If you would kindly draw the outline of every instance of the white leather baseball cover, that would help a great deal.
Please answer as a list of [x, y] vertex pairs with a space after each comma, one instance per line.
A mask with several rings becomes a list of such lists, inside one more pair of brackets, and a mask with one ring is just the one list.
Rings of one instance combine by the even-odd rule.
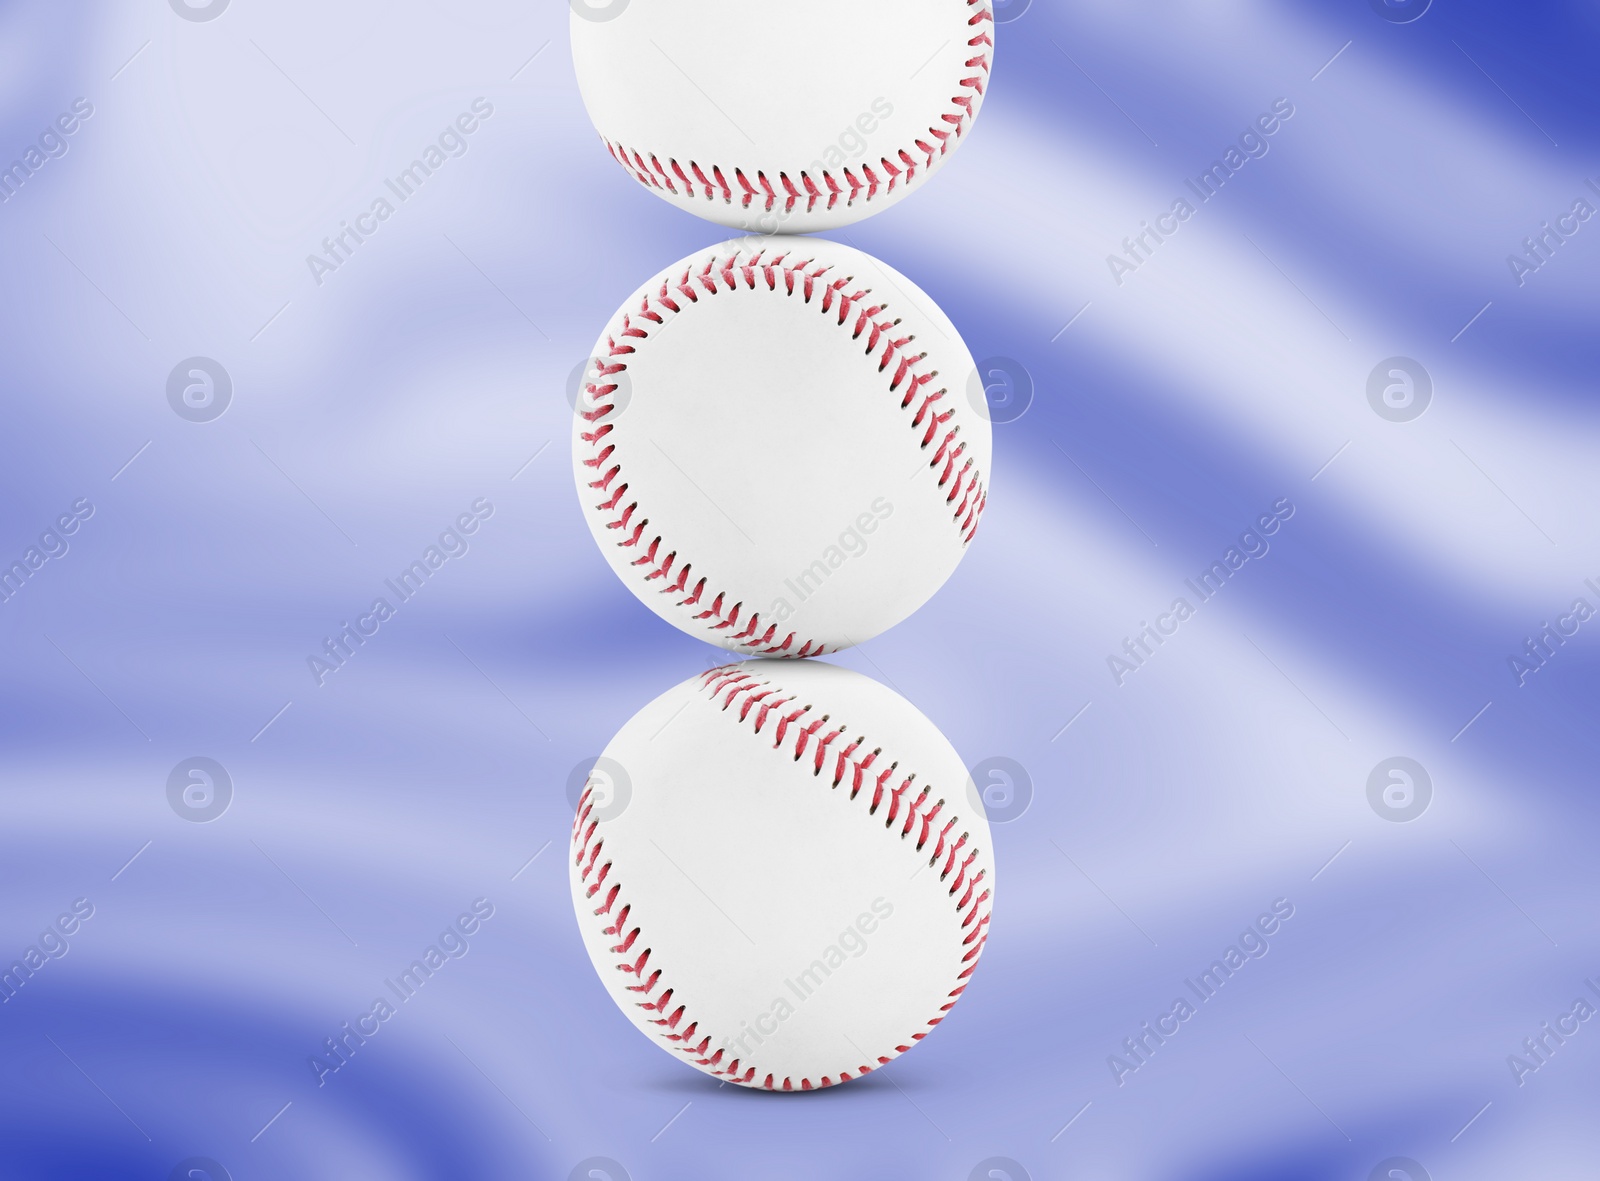
[[989, 0], [631, 0], [574, 0], [570, 35], [577, 79], [592, 121], [612, 155], [632, 177], [665, 199], [702, 217], [748, 232], [805, 232], [848, 224], [890, 205], [924, 182], [953, 152], [976, 118], [988, 80], [994, 25]]
[[905, 699], [866, 677], [820, 662], [750, 661], [699, 674], [646, 705], [611, 741], [579, 800], [569, 862], [574, 903], [587, 952], [614, 1001], [641, 1031], [674, 1056], [724, 1080], [766, 1090], [810, 1090], [857, 1078], [909, 1049], [945, 1017], [970, 981], [987, 936], [994, 875], [988, 829], [957, 753], [938, 730]]
[[617, 575], [653, 612], [690, 634], [743, 655], [809, 656], [863, 642], [914, 612], [948, 579], [975, 534], [985, 503], [992, 435], [972, 360], [953, 324], [911, 281], [864, 253], [824, 239], [733, 240], [676, 263], [634, 293], [602, 333], [578, 397], [572, 446], [577, 487], [590, 530]]

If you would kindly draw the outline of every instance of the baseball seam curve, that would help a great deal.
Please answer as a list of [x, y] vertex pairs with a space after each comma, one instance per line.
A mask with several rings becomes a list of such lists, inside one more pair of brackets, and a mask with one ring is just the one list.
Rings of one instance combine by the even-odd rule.
[[[639, 926], [628, 926], [632, 905], [621, 898], [623, 886], [611, 873], [613, 862], [600, 860], [605, 838], [596, 836], [600, 818], [593, 818], [592, 788], [586, 784], [575, 818], [572, 839], [587, 900], [606, 890], [593, 914], [613, 918], [601, 934], [621, 940], [610, 948], [619, 970], [640, 980], [626, 989], [646, 996], [637, 1006], [659, 1015], [651, 1018], [667, 1044], [713, 1074], [743, 1085], [783, 1091], [820, 1089], [851, 1080], [889, 1062], [926, 1036], [928, 1029], [917, 1030], [890, 1055], [879, 1055], [875, 1065], [861, 1064], [818, 1079], [785, 1077], [778, 1084], [772, 1072], [756, 1085], [756, 1068], [744, 1064], [702, 1031], [683, 1003], [673, 1004], [674, 990], [649, 963], [653, 950], [646, 939], [643, 952], [633, 954], [643, 935]], [[955, 904], [964, 951], [954, 985], [937, 1014], [925, 1022], [929, 1029], [939, 1024], [964, 992], [987, 939], [992, 891], [985, 883], [987, 868], [972, 869], [979, 853], [965, 832], [952, 839], [956, 815], [935, 832], [934, 823], [946, 806], [943, 797], [930, 803], [931, 785], [925, 784], [914, 801], [906, 805], [899, 835], [902, 841], [916, 833], [916, 852], [934, 843], [928, 866], [933, 867], [944, 857], [939, 882], [955, 877], [946, 894], [953, 900], [964, 885], [966, 890]], [[725, 666], [700, 675], [713, 705], [721, 698], [721, 713], [742, 697], [736, 721], [742, 726], [756, 710], [752, 733], [760, 735], [770, 715], [800, 701], [736, 666]], [[828, 728], [828, 713], [801, 723], [814, 707], [807, 703], [779, 715], [772, 747], [779, 750], [791, 725], [796, 728], [793, 759], [798, 763], [814, 738], [813, 776], [820, 777], [828, 761], [828, 748], [848, 732], [842, 725]], [[838, 751], [830, 787], [835, 790], [849, 777], [851, 802], [859, 798], [882, 748], [856, 758], [866, 739], [860, 735]], [[874, 818], [887, 801], [886, 829], [891, 831], [917, 775], [905, 773], [898, 787], [888, 787], [900, 765], [895, 761], [870, 780], [872, 791], [866, 814]]]
[[[781, 200], [785, 216], [803, 201], [805, 213], [813, 212], [821, 201], [830, 212], [842, 200], [848, 209], [859, 199], [864, 202], [911, 186], [920, 174], [925, 176], [973, 121], [985, 90], [993, 47], [992, 35], [980, 26], [994, 23], [988, 0], [967, 0], [969, 9], [977, 9], [966, 24], [975, 31], [966, 44], [975, 53], [964, 62], [964, 68], [978, 72], [958, 80], [959, 91], [949, 99], [955, 110], [943, 113], [923, 136], [879, 159], [880, 177], [869, 164], [859, 165], [860, 178], [844, 167], [837, 178], [826, 167], [815, 177], [803, 170], [797, 173], [799, 185], [784, 172], [779, 172], [777, 188], [759, 169], [753, 185], [741, 168], [730, 167], [739, 190], [730, 185], [721, 165], [710, 165], [709, 175], [699, 162], [690, 161], [687, 170], [672, 156], [665, 167], [655, 153], [647, 155], [600, 135], [607, 149], [628, 174], [647, 188], [662, 189], [675, 196], [715, 200], [749, 209], [753, 202], [761, 202], [761, 212], [771, 213]], [[912, 146], [926, 158], [918, 162]]]
[[[620, 508], [629, 489], [612, 435], [619, 424], [606, 420], [618, 411], [616, 375], [628, 369], [626, 360], [651, 333], [634, 319], [659, 327], [667, 322], [660, 308], [676, 316], [686, 308], [674, 295], [692, 304], [723, 291], [758, 290], [758, 271], [769, 291], [777, 292], [780, 270], [786, 298], [798, 294], [808, 306], [819, 293], [818, 308], [825, 315], [837, 308], [837, 326], [846, 327], [852, 311], [861, 304], [850, 339], [858, 341], [867, 333], [865, 353], [870, 357], [881, 348], [878, 374], [893, 369], [888, 392], [902, 394], [900, 409], [906, 411], [921, 398], [909, 421], [913, 431], [922, 431], [919, 448], [923, 452], [939, 441], [927, 467], [938, 470], [937, 489], [950, 488], [945, 498], [965, 548], [975, 534], [986, 503], [986, 487], [956, 423], [949, 425], [956, 410], [935, 405], [950, 393], [947, 386], [930, 393], [922, 389], [938, 375], [938, 370], [913, 373], [927, 358], [928, 352], [909, 353], [915, 333], [895, 334], [901, 320], [884, 318], [885, 302], [869, 303], [870, 287], [852, 289], [853, 275], [822, 282], [832, 266], [813, 267], [813, 259], [787, 264], [787, 251], [764, 261], [765, 249], [748, 256], [743, 250], [708, 260], [698, 273], [689, 265], [675, 283], [670, 276], [654, 295], [646, 294], [635, 313], [624, 313], [620, 332], [605, 339], [606, 358], [595, 357], [595, 381], [584, 382], [582, 418], [592, 428], [579, 434], [592, 453], [580, 462], [599, 476], [587, 486], [609, 497], [593, 507], [597, 512], [620, 514], [605, 527], [624, 533], [618, 548], [639, 548], [649, 522], [635, 499]], [[797, 658], [818, 655], [828, 650], [820, 641], [804, 639], [796, 649], [797, 632], [777, 640], [779, 623], [769, 623], [762, 633], [760, 611], [752, 611], [738, 632], [743, 600], [725, 607], [728, 591], [715, 590], [709, 605], [703, 605], [708, 579], [702, 576], [690, 587], [692, 563], [685, 559], [672, 574], [679, 555], [675, 547], [660, 558], [664, 535], [655, 534], [631, 565], [646, 568], [645, 583], [663, 579], [662, 594], [688, 594], [675, 606], [701, 609], [691, 617], [749, 654]]]

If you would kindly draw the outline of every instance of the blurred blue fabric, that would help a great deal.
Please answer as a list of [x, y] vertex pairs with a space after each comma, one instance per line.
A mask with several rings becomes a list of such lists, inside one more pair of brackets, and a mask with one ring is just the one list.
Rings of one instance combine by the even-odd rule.
[[[1595, 499], [1600, 221], [1527, 245], [1600, 191], [1596, 9], [1569, 1], [1531, 10], [1485, 3], [1133, 4], [1012, 0], [1001, 6], [993, 84], [970, 140], [920, 194], [837, 235], [913, 277], [960, 326], [974, 356], [1007, 362], [989, 511], [962, 568], [925, 610], [838, 661], [895, 687], [939, 724], [970, 763], [1005, 756], [1026, 770], [996, 836], [999, 890], [987, 955], [960, 1007], [916, 1052], [849, 1087], [796, 1097], [721, 1088], [645, 1043], [598, 988], [571, 916], [563, 858], [569, 778], [639, 706], [717, 655], [651, 617], [610, 574], [579, 519], [569, 470], [565, 381], [621, 298], [662, 265], [725, 236], [643, 191], [608, 158], [583, 113], [566, 51], [566, 6], [236, 3], [203, 22], [148, 3], [0, 6], [0, 163], [40, 151], [0, 205], [6, 427], [0, 439], [0, 566], [23, 565], [5, 586], [0, 964], [38, 964], [0, 984], [4, 1177], [471, 1178], [800, 1178], [1351, 1179], [1592, 1175], [1597, 1029], [1571, 1013], [1600, 986], [1593, 906], [1600, 618], [1600, 546]], [[477, 899], [494, 910], [463, 953], [321, 1078], [313, 1062]], [[444, 164], [330, 272], [306, 259], [389, 190], [384, 182], [471, 111]], [[455, 552], [331, 673], [308, 662], [433, 543]], [[1294, 915], [1208, 1000], [1187, 987], [1279, 899]], [[1293, 110], [1208, 200], [1191, 186], [1279, 101]], [[1282, 500], [1294, 511], [1208, 598], [1195, 581]], [[1417, 392], [1380, 362], [1419, 365], [1432, 398], [1406, 422]], [[1134, 241], [1184, 198], [1193, 210], [1159, 240]], [[1193, 609], [1169, 636], [1145, 633], [1181, 598]], [[1425, 769], [1404, 781], [1373, 773], [1398, 755]], [[174, 369], [193, 357], [215, 361], [226, 383]], [[437, 541], [466, 512], [482, 520], [456, 544]], [[215, 774], [169, 776], [196, 755], [225, 769]], [[1196, 1011], [1155, 1040], [1179, 997]]]

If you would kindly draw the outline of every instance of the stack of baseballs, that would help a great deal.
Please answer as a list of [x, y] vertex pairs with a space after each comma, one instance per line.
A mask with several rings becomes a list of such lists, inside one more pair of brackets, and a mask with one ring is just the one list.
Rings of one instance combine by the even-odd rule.
[[572, 0], [572, 53], [585, 104], [607, 151], [634, 182], [678, 207], [746, 234], [674, 263], [637, 288], [606, 325], [580, 380], [573, 437], [574, 472], [585, 519], [616, 576], [651, 610], [681, 630], [748, 659], [696, 675], [645, 706], [612, 740], [579, 798], [570, 858], [573, 897], [586, 948], [611, 996], [636, 1027], [677, 1058], [727, 1082], [779, 1091], [813, 1090], [860, 1077], [905, 1052], [945, 1018], [969, 983], [987, 937], [994, 878], [988, 826], [959, 755], [915, 706], [873, 680], [812, 658], [863, 642], [908, 617], [946, 581], [974, 537], [987, 502], [992, 437], [983, 401], [968, 396], [974, 364], [954, 324], [906, 275], [858, 250], [807, 234], [864, 219], [927, 184], [970, 132], [988, 84], [994, 27], [989, 0], [812, 0], [800, 6], [733, 0]]

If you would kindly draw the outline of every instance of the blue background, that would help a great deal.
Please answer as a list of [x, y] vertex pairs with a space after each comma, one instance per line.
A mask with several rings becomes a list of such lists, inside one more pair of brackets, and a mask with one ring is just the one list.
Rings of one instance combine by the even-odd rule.
[[[1600, 618], [1518, 685], [1507, 659], [1600, 579], [1594, 386], [1600, 223], [1587, 224], [1519, 287], [1506, 260], [1598, 178], [1594, 7], [1436, 3], [1402, 24], [1362, 0], [1298, 4], [1036, 2], [1000, 26], [992, 87], [972, 137], [921, 193], [837, 236], [901, 268], [947, 309], [977, 357], [1010, 357], [1032, 376], [1028, 413], [997, 428], [990, 510], [961, 570], [913, 619], [837, 661], [893, 685], [940, 725], [969, 762], [1005, 755], [1028, 769], [1032, 806], [995, 830], [1000, 881], [992, 939], [962, 1006], [917, 1052], [857, 1084], [798, 1098], [721, 1088], [640, 1039], [598, 987], [572, 919], [563, 863], [568, 777], [642, 704], [716, 655], [650, 616], [608, 572], [579, 518], [568, 464], [565, 381], [621, 298], [657, 269], [726, 235], [644, 192], [605, 155], [582, 110], [567, 51], [567, 6], [238, 0], [208, 23], [141, 2], [0, 5], [0, 161], [11, 160], [80, 95], [95, 111], [0, 210], [4, 423], [0, 436], [0, 557], [9, 565], [79, 497], [95, 512], [1, 609], [0, 959], [9, 964], [77, 897], [95, 914], [0, 1011], [0, 1169], [5, 1176], [165, 1178], [181, 1159], [211, 1157], [234, 1178], [561, 1178], [588, 1156], [651, 1178], [963, 1178], [990, 1156], [1011, 1179], [1366, 1179], [1381, 1160], [1406, 1156], [1434, 1178], [1575, 1177], [1593, 1169], [1600, 1027], [1588, 1021], [1520, 1082], [1508, 1061], [1600, 976], [1594, 845]], [[479, 95], [495, 110], [447, 165], [319, 287], [304, 260]], [[320, 688], [305, 661], [480, 496], [495, 510], [458, 556]], [[477, 897], [495, 914], [435, 979], [321, 1087], [306, 1062]], [[1258, 557], [1119, 685], [1106, 661], [1281, 497], [1296, 510]], [[1277, 898], [1295, 914], [1236, 978], [1121, 1083], [1108, 1061]], [[1239, 174], [1118, 285], [1106, 260], [1280, 97], [1295, 111]], [[219, 820], [192, 824], [167, 802], [167, 774], [196, 754], [223, 764], [235, 794]], [[187, 422], [166, 401], [169, 371], [198, 354], [228, 370], [234, 399], [215, 422]], [[1368, 374], [1395, 355], [1431, 374], [1433, 402], [1414, 422], [1388, 422], [1367, 403]], [[1397, 824], [1368, 802], [1368, 773], [1396, 754], [1422, 763], [1434, 790], [1420, 818]]]

